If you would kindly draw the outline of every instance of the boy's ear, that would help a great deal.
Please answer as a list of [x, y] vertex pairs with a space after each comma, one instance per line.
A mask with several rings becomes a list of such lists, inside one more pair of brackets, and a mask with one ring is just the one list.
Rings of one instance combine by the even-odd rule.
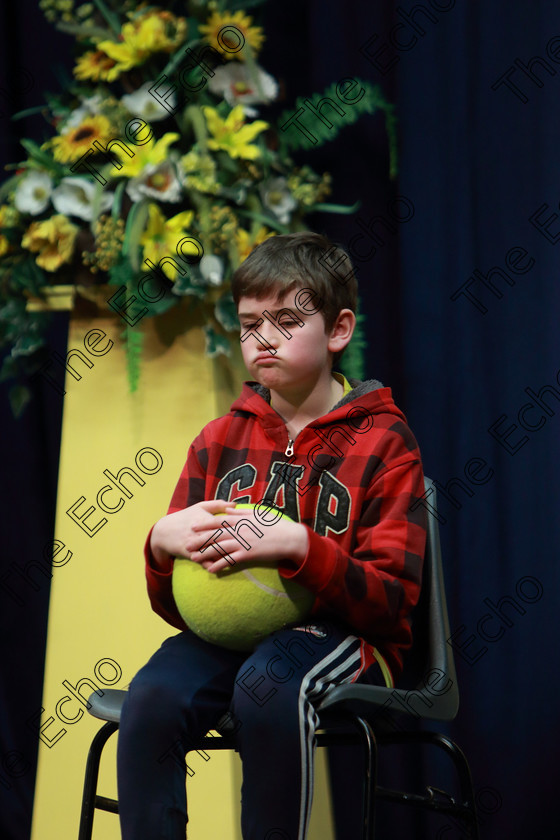
[[339, 313], [335, 322], [330, 331], [330, 336], [328, 345], [328, 349], [334, 353], [339, 353], [347, 346], [351, 339], [356, 323], [356, 315], [349, 309], [342, 309]]

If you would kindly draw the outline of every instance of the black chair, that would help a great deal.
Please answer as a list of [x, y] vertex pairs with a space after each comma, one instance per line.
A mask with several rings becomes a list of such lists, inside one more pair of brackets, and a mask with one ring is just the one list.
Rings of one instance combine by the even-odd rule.
[[[320, 724], [316, 737], [318, 746], [363, 744], [362, 840], [374, 840], [374, 803], [377, 798], [425, 808], [461, 820], [469, 837], [475, 840], [479, 838], [475, 801], [469, 766], [463, 752], [445, 734], [417, 729], [417, 723], [429, 720], [449, 721], [455, 718], [460, 701], [451, 646], [446, 642], [450, 635], [443, 578], [438, 525], [434, 516], [429, 514], [421, 598], [413, 614], [414, 644], [407, 657], [404, 673], [397, 689], [356, 684], [338, 686], [329, 692], [319, 707]], [[457, 775], [459, 797], [429, 785], [423, 794], [385, 788], [377, 785], [377, 746], [425, 743], [438, 747], [452, 759]], [[95, 808], [118, 814], [118, 801], [97, 794], [98, 771], [103, 748], [109, 737], [118, 729], [121, 709], [127, 692], [120, 690], [105, 690], [101, 696], [94, 692], [89, 699], [89, 713], [106, 722], [93, 739], [87, 761], [78, 840], [91, 840]], [[221, 736], [206, 735], [192, 746], [191, 750], [236, 749], [234, 726], [226, 724], [220, 728]], [[435, 509], [435, 489], [427, 478], [426, 489], [432, 488], [431, 505]], [[412, 718], [414, 726], [406, 726]]]

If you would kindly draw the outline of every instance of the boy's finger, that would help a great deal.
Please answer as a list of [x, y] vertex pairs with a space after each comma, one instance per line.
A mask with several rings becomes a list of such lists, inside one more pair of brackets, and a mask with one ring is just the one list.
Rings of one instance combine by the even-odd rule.
[[211, 500], [204, 501], [204, 506], [206, 510], [210, 513], [214, 513], [225, 512], [231, 509], [235, 509], [235, 503], [219, 499], [215, 499]]

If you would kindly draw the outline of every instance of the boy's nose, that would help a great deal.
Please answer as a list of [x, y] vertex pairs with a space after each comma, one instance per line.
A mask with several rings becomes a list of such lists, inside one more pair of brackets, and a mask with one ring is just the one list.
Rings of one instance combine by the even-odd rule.
[[278, 348], [282, 337], [280, 331], [266, 319], [263, 319], [263, 323], [258, 327], [256, 329], [255, 339], [260, 347], [266, 348], [265, 343], [274, 349]]
[[264, 350], [277, 351], [282, 337], [280, 332], [275, 326], [265, 319], [259, 319], [254, 325], [242, 331], [240, 338], [241, 342], [251, 347], [260, 350]]

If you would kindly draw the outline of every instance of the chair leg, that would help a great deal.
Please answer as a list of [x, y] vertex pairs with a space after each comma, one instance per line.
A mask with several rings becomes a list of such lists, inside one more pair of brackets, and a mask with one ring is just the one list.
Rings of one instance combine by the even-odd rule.
[[358, 716], [354, 720], [354, 724], [360, 731], [365, 749], [364, 754], [365, 759], [363, 781], [363, 810], [362, 814], [363, 840], [374, 840], [375, 832], [375, 814], [374, 807], [377, 776], [377, 745], [374, 732], [370, 724], [364, 719]]
[[[466, 757], [458, 745], [440, 733], [430, 731], [421, 730], [413, 732], [394, 732], [386, 736], [381, 736], [380, 744], [403, 744], [418, 743], [431, 744], [444, 750], [451, 758], [458, 776], [461, 800], [460, 804], [447, 807], [446, 808], [431, 806], [434, 810], [444, 811], [455, 815], [467, 826], [470, 840], [479, 840], [479, 830], [473, 784], [469, 766]], [[408, 801], [413, 802], [417, 797], [410, 796]], [[386, 796], [391, 792], [385, 791]], [[434, 787], [432, 793], [437, 792]]]
[[[458, 745], [445, 736], [440, 733], [430, 732], [425, 732], [426, 740], [437, 746], [439, 746], [446, 751], [451, 758], [454, 764], [458, 775], [462, 801], [462, 804], [468, 812], [468, 828], [470, 840], [479, 840], [479, 828], [476, 810], [476, 804], [472, 779], [469, 766], [466, 758], [463, 752]], [[460, 818], [466, 821], [466, 817]]]
[[78, 840], [91, 840], [92, 834], [100, 760], [103, 749], [108, 739], [118, 728], [118, 723], [108, 721], [97, 733], [92, 742], [88, 755], [86, 766]]

